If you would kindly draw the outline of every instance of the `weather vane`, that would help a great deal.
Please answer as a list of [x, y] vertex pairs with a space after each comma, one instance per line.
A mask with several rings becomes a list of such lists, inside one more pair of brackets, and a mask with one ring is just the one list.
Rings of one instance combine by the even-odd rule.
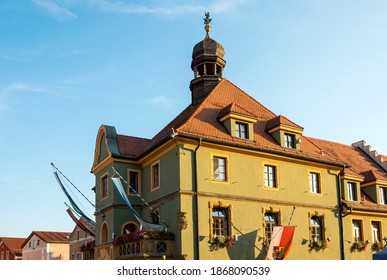
[[204, 19], [205, 29], [208, 37], [208, 33], [210, 32], [211, 28], [210, 24], [212, 20], [210, 17], [210, 13], [209, 12], [205, 12], [205, 17]]

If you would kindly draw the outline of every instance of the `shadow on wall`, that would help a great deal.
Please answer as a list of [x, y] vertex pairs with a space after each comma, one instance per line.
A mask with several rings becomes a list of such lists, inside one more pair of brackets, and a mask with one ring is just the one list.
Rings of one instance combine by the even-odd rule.
[[[257, 238], [258, 230], [238, 236], [237, 242], [231, 247], [227, 248], [227, 252], [231, 260], [254, 260], [256, 259], [261, 260], [265, 259], [266, 255], [266, 249], [261, 249], [261, 245], [256, 247], [256, 242]], [[259, 255], [255, 255], [257, 250], [259, 250]], [[259, 245], [259, 240], [258, 243]]]

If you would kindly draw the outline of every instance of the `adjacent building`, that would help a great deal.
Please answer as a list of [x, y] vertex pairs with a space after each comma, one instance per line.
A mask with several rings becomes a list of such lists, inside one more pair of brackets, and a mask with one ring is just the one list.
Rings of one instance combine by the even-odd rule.
[[[226, 64], [224, 47], [210, 37], [210, 19], [206, 14], [205, 23], [206, 37], [194, 46], [191, 66], [194, 77], [190, 84], [191, 104], [151, 139], [147, 139], [119, 134], [114, 126], [102, 125], [97, 133], [92, 171], [96, 178], [96, 216], [95, 259], [265, 259], [273, 236], [273, 227], [291, 225], [296, 227], [288, 259], [371, 259], [371, 254], [385, 245], [387, 222], [387, 157], [379, 155], [362, 141], [349, 145], [345, 145], [305, 136], [303, 127], [284, 116], [275, 114], [222, 75]], [[151, 223], [166, 225], [168, 233], [140, 230], [137, 214]], [[136, 213], [127, 207], [110, 179], [121, 175], [127, 196]]]
[[25, 240], [25, 238], [5, 237], [0, 237], [0, 260], [21, 260], [22, 258], [22, 248], [21, 246]]
[[70, 259], [73, 260], [94, 260], [94, 251], [95, 241], [94, 243], [95, 235], [95, 224], [83, 217], [77, 218], [75, 216], [69, 209], [68, 212], [74, 221], [75, 221], [76, 225], [74, 229], [70, 235], [69, 239]]
[[69, 260], [69, 242], [70, 232], [62, 232], [40, 231], [33, 231], [25, 240], [21, 246], [23, 253], [23, 260]]

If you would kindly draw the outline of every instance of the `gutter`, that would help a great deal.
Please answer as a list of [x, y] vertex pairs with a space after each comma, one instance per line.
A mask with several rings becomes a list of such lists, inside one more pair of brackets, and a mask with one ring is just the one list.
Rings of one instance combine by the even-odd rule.
[[[263, 152], [298, 159], [305, 160], [322, 164], [326, 164], [335, 166], [340, 167], [346, 166], [345, 163], [341, 162], [337, 162], [326, 160], [321, 159], [321, 160], [311, 157], [300, 155], [284, 152], [286, 151], [279, 151], [266, 148], [254, 147], [247, 145], [240, 144], [236, 143], [232, 143], [225, 141], [220, 140], [206, 139], [205, 141], [209, 143], [224, 145], [226, 145], [232, 147], [248, 149], [250, 150]], [[179, 133], [179, 137], [190, 139], [198, 141], [203, 142], [203, 139], [201, 137], [189, 135], [183, 133]]]
[[196, 214], [195, 221], [194, 234], [196, 238], [196, 243], [194, 246], [195, 259], [200, 261], [200, 255], [199, 244], [200, 240], [199, 231], [199, 219], [198, 188], [198, 177], [197, 166], [198, 168], [197, 159], [197, 152], [200, 147], [202, 142], [202, 138], [199, 138], [198, 143], [194, 151], [194, 160], [193, 169], [194, 180], [193, 189], [195, 201], [194, 206], [194, 211]]
[[[345, 260], [344, 245], [344, 240], [343, 223], [343, 219], [346, 215], [342, 216], [342, 211], [343, 207], [341, 197], [341, 184], [340, 175], [337, 175], [328, 170], [328, 174], [333, 175], [336, 177], [336, 181], [337, 205], [339, 212], [337, 216], [338, 218], [339, 234], [340, 256], [340, 260]], [[344, 164], [342, 167], [342, 171], [343, 173], [346, 166]]]

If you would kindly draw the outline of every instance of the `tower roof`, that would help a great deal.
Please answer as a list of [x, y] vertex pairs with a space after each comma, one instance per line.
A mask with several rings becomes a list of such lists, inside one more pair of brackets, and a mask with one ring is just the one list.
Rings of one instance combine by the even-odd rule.
[[[193, 67], [199, 59], [200, 62], [206, 59], [204, 57], [222, 58], [221, 59], [222, 61], [225, 53], [225, 51], [222, 45], [210, 37], [209, 33], [211, 29], [210, 23], [212, 19], [209, 18], [209, 14], [207, 11], [205, 14], [204, 22], [205, 26], [206, 34], [205, 38], [194, 46], [192, 56], [192, 67]], [[224, 61], [223, 65], [223, 67], [225, 63]]]

